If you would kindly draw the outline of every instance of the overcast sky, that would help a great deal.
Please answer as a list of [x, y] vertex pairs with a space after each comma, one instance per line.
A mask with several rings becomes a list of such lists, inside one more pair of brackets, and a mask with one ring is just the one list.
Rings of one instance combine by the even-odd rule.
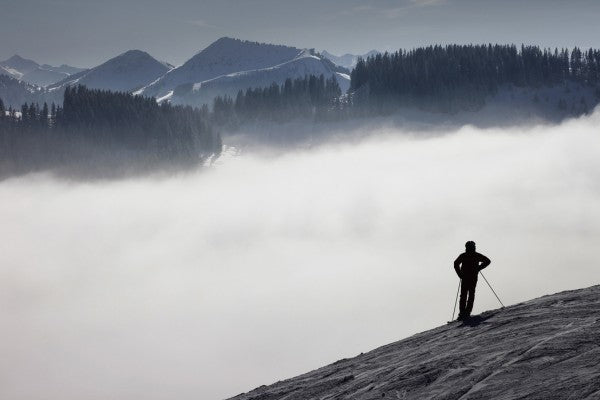
[[0, 0], [0, 60], [17, 53], [42, 63], [61, 64], [90, 67], [127, 50], [136, 48], [147, 51], [155, 57], [178, 65], [220, 37], [225, 36], [327, 50], [333, 53], [363, 53], [372, 49], [389, 50], [433, 43], [528, 43], [546, 46], [564, 46], [599, 47], [600, 29], [600, 1], [591, 0], [372, 0], [171, 0]]

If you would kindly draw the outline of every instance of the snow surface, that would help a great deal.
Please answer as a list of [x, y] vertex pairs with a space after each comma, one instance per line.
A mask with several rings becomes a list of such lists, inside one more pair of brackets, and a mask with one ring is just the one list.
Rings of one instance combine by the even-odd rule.
[[169, 91], [166, 95], [158, 98], [155, 100], [159, 103], [164, 102], [162, 101], [169, 100], [173, 95], [173, 91]]
[[12, 68], [0, 65], [0, 75], [6, 75], [18, 80], [22, 79], [23, 74], [20, 72]]
[[237, 400], [304, 399], [455, 399], [600, 399], [600, 285], [589, 288], [555, 294], [505, 308], [486, 312], [465, 323], [455, 322], [379, 348], [351, 359], [344, 359], [306, 374], [268, 386], [264, 386], [232, 398]]

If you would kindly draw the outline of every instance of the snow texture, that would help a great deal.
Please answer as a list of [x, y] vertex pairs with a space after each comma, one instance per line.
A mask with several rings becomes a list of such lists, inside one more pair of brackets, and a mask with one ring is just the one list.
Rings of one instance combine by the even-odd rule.
[[486, 312], [473, 318], [468, 322], [454, 322], [388, 345], [350, 359], [345, 359], [306, 374], [268, 386], [262, 386], [250, 392], [235, 396], [234, 400], [304, 399], [445, 399], [600, 399], [600, 285], [589, 288], [546, 296], [502, 309]]
[[3, 66], [4, 65], [0, 65], [0, 75], [6, 75], [14, 79], [20, 80], [22, 78], [23, 74], [16, 70], [12, 68]]

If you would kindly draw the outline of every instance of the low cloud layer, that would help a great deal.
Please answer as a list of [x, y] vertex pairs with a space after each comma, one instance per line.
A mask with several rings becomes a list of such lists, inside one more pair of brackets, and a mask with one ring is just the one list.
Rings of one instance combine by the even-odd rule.
[[[559, 126], [501, 130], [482, 130], [466, 127], [450, 134], [421, 139], [404, 132], [381, 131], [358, 143], [332, 145], [270, 157], [249, 154], [227, 158], [210, 170], [165, 178], [72, 184], [43, 175], [0, 182], [0, 275], [1, 331], [0, 398], [60, 400], [91, 399], [203, 399], [227, 397], [359, 353], [446, 322], [450, 318], [458, 282], [451, 265], [467, 240], [476, 240], [479, 250], [493, 260], [485, 274], [507, 305], [546, 294], [600, 283], [600, 271], [595, 253], [600, 237], [600, 146], [598, 130], [600, 112]], [[475, 312], [497, 307], [497, 302], [482, 280], [478, 289]]]

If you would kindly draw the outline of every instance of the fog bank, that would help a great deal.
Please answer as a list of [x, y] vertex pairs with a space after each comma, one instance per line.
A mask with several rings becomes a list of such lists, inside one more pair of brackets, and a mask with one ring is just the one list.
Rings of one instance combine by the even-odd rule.
[[[404, 132], [380, 131], [365, 140], [264, 157], [248, 153], [223, 159], [211, 169], [169, 177], [86, 183], [74, 183], [39, 175], [0, 182], [0, 300], [2, 307], [0, 314], [0, 399], [205, 399], [226, 397], [348, 357], [446, 322], [450, 318], [458, 282], [451, 265], [467, 240], [476, 240], [479, 251], [493, 259], [485, 274], [507, 305], [545, 294], [600, 283], [600, 268], [594, 252], [600, 239], [600, 112], [591, 115], [556, 126], [487, 130], [465, 127], [451, 134], [420, 139]], [[481, 280], [474, 312], [497, 307], [497, 301]]]

